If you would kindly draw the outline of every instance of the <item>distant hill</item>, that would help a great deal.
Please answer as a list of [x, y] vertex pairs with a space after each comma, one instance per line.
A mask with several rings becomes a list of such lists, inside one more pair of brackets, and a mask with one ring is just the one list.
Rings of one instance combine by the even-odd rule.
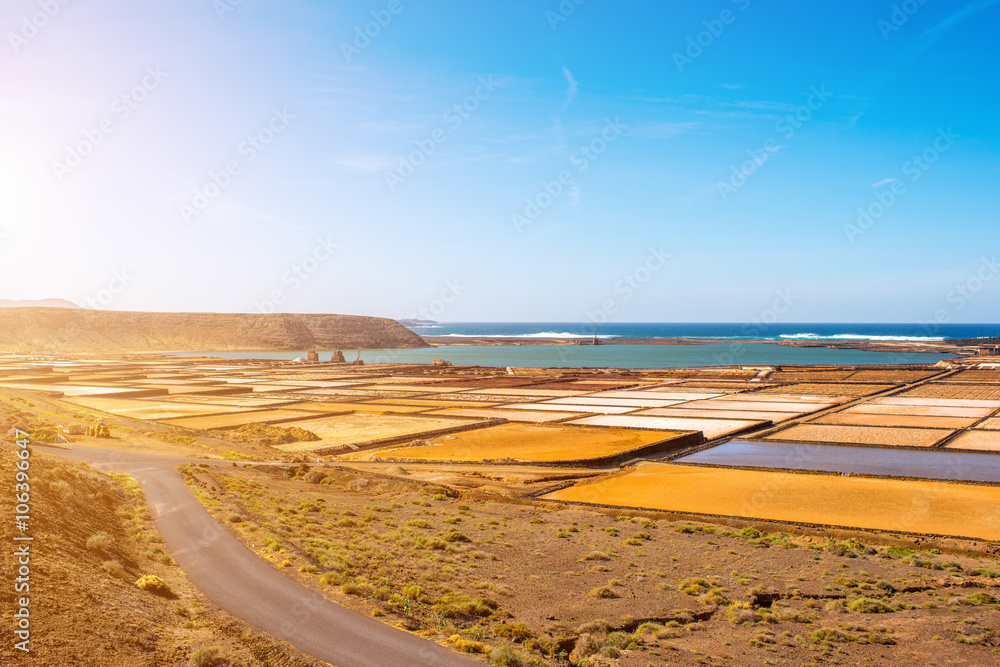
[[69, 300], [53, 298], [54, 299], [28, 300], [20, 300], [0, 299], [0, 308], [68, 308], [77, 309], [81, 307]]
[[90, 352], [113, 353], [156, 351], [179, 351], [356, 349], [428, 347], [423, 339], [394, 320], [382, 318], [327, 314], [268, 314], [155, 313], [31, 307], [0, 309], [0, 352]]

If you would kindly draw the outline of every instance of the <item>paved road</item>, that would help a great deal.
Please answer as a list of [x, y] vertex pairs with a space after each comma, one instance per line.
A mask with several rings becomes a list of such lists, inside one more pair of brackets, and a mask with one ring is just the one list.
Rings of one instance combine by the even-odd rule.
[[224, 529], [207, 511], [188, 489], [175, 465], [196, 459], [149, 455], [79, 447], [71, 449], [44, 449], [73, 461], [83, 461], [98, 469], [122, 471], [136, 478], [145, 493], [154, 521], [173, 557], [192, 582], [216, 604], [233, 615], [291, 644], [304, 653], [339, 667], [482, 666], [478, 662], [427, 640], [407, 633], [340, 606], [278, 572]]

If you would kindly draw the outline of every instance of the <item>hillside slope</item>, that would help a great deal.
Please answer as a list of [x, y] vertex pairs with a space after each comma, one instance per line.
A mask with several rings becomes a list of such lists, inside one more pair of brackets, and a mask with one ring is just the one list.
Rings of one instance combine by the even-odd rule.
[[[131, 477], [102, 475], [82, 464], [71, 464], [38, 449], [29, 455], [30, 496], [29, 533], [15, 530], [14, 505], [6, 500], [0, 528], [6, 554], [0, 557], [6, 584], [0, 594], [5, 616], [0, 625], [6, 640], [0, 644], [0, 665], [89, 667], [100, 664], [127, 667], [169, 667], [181, 665], [202, 665], [256, 667], [320, 667], [321, 663], [218, 609], [191, 584], [166, 551], [151, 519], [141, 490]], [[13, 493], [18, 448], [6, 432], [0, 435], [0, 473]], [[12, 611], [23, 596], [28, 598], [29, 653], [17, 648]], [[157, 593], [141, 589], [135, 584], [143, 575], [158, 575], [171, 590]], [[22, 577], [20, 593], [15, 592], [14, 575], [25, 561], [30, 572]], [[14, 534], [35, 538], [30, 542], [14, 542]], [[11, 555], [28, 544], [25, 558]]]
[[51, 298], [50, 299], [30, 300], [22, 300], [0, 299], [0, 308], [66, 308], [77, 309], [81, 307], [76, 304], [65, 299]]
[[426, 347], [424, 340], [392, 319], [326, 314], [270, 314], [160, 313], [58, 309], [54, 308], [12, 308], [0, 310], [0, 352], [111, 352], [340, 349], [344, 350], [411, 347]]

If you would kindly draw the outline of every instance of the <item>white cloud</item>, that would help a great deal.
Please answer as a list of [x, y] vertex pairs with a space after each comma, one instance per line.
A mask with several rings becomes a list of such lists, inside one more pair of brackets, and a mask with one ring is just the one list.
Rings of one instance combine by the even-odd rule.
[[877, 188], [890, 183], [898, 179], [895, 178], [885, 178], [871, 185], [872, 188]]

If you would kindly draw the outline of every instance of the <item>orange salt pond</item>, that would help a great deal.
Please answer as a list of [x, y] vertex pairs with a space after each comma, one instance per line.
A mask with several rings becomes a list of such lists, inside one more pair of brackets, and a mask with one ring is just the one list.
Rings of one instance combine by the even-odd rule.
[[712, 514], [827, 525], [1000, 540], [1000, 487], [929, 481], [894, 480], [701, 467], [656, 463], [642, 463], [627, 471], [588, 481], [545, 495], [546, 499], [707, 514]]

